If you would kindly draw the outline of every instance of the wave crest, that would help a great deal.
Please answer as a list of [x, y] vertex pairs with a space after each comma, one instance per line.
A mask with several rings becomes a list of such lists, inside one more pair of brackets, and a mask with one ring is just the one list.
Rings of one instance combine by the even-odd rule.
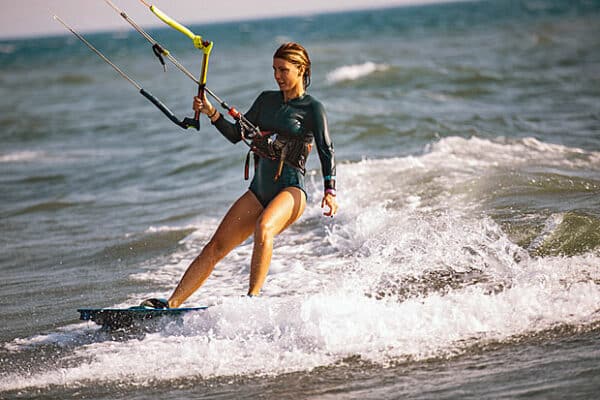
[[343, 66], [336, 69], [327, 74], [327, 81], [331, 83], [336, 83], [346, 81], [352, 81], [367, 76], [376, 72], [385, 71], [389, 69], [389, 66], [385, 64], [378, 64], [371, 62], [367, 62], [360, 64]]

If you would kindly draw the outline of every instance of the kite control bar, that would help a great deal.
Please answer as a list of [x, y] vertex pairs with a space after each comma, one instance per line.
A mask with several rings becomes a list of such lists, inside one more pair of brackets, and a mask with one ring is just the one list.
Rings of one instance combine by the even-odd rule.
[[89, 42], [83, 36], [78, 33], [59, 17], [55, 15], [54, 19], [58, 21], [89, 48], [114, 69], [126, 80], [136, 87], [140, 93], [142, 95], [150, 101], [174, 123], [182, 128], [186, 129], [193, 127], [199, 130], [199, 124], [194, 120], [190, 118], [184, 118], [183, 120], [179, 120], [169, 108], [149, 92], [145, 90], [134, 80], [125, 73]]
[[[145, 0], [139, 0], [145, 5], [162, 21], [174, 29], [182, 33], [192, 40], [195, 47], [203, 51], [203, 57], [201, 71], [198, 81], [198, 97], [203, 98], [206, 85], [209, 58], [213, 47], [213, 42], [211, 41], [203, 40], [202, 36], [197, 35], [187, 28], [170, 17], [153, 5], [148, 4]], [[195, 110], [194, 120], [197, 125], [197, 129], [199, 129], [199, 122], [200, 112]], [[110, 2], [110, 0], [105, 1]]]
[[[208, 88], [206, 84], [208, 69], [208, 62], [213, 46], [213, 42], [204, 40], [201, 36], [195, 34], [189, 29], [171, 18], [154, 6], [140, 0], [144, 5], [148, 6], [153, 13], [164, 22], [173, 28], [179, 31], [191, 39], [195, 47], [203, 51], [203, 57], [201, 73], [198, 79], [162, 46], [123, 11], [118, 8], [111, 0], [104, 1], [119, 14], [151, 44], [154, 53], [159, 59], [162, 65], [166, 69], [163, 57], [165, 57], [182, 72], [198, 85], [198, 96], [202, 98], [205, 92], [212, 97], [239, 123], [242, 130], [242, 138], [250, 139], [259, 133], [259, 128], [254, 125], [237, 110], [229, 105]], [[191, 128], [200, 129], [199, 112], [196, 112], [193, 119], [187, 117], [180, 121], [169, 108], [125, 73], [82, 36], [57, 16], [53, 18], [58, 21], [81, 41], [114, 69], [125, 79], [138, 89], [141, 94], [152, 103], [175, 124], [185, 129]]]

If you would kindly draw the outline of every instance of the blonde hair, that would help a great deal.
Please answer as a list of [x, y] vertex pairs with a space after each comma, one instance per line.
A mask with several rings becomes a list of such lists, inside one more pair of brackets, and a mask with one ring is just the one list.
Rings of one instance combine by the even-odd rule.
[[303, 80], [304, 88], [307, 89], [311, 82], [311, 61], [305, 48], [300, 44], [293, 42], [289, 42], [281, 45], [274, 54], [273, 58], [279, 58], [287, 61], [295, 65], [299, 68], [304, 67]]

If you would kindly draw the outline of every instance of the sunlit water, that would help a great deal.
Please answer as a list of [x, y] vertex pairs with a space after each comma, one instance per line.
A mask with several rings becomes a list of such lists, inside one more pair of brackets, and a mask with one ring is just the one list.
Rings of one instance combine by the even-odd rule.
[[[130, 306], [149, 296], [167, 296], [214, 230], [230, 204], [248, 187], [243, 177], [244, 146], [232, 146], [204, 119], [200, 133], [180, 130], [161, 115], [110, 68], [70, 36], [0, 43], [1, 242], [0, 398], [190, 398], [516, 398], [593, 398], [598, 391], [598, 340], [600, 309], [600, 46], [598, 1], [524, 1], [464, 3], [194, 27], [215, 41], [209, 76], [209, 87], [243, 111], [261, 90], [273, 88], [270, 56], [281, 41], [296, 40], [308, 46], [314, 65], [311, 93], [325, 104], [337, 152], [340, 213], [334, 220], [323, 217], [320, 202], [322, 183], [317, 156], [310, 156], [308, 179], [309, 203], [303, 218], [278, 238], [269, 275], [261, 298], [245, 299], [252, 240], [243, 244], [220, 263], [208, 283], [185, 304], [212, 306], [206, 311], [185, 316], [182, 321], [165, 320], [151, 329], [109, 333], [77, 320], [77, 307]], [[172, 67], [165, 74], [142, 38], [133, 33], [88, 35], [91, 41], [180, 115], [189, 114], [194, 85]], [[164, 29], [150, 32], [191, 68], [199, 68], [200, 55], [175, 32]]]

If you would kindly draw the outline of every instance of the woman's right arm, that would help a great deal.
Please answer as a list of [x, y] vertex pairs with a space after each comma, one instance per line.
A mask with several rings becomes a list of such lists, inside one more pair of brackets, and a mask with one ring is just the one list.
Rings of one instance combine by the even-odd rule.
[[194, 96], [193, 107], [194, 111], [199, 111], [208, 116], [212, 124], [216, 126], [220, 133], [227, 138], [230, 142], [235, 144], [241, 140], [241, 136], [239, 126], [228, 121], [222, 115], [210, 102], [206, 97], [205, 93], [202, 100], [199, 96]]
[[[194, 99], [193, 107], [194, 111], [199, 111], [207, 115], [214, 126], [218, 129], [220, 133], [232, 143], [238, 143], [241, 139], [241, 128], [239, 123], [231, 123], [210, 103], [205, 94], [203, 100], [196, 96]], [[244, 115], [250, 122], [255, 123], [259, 112], [259, 102], [260, 96], [255, 101], [249, 111]]]

